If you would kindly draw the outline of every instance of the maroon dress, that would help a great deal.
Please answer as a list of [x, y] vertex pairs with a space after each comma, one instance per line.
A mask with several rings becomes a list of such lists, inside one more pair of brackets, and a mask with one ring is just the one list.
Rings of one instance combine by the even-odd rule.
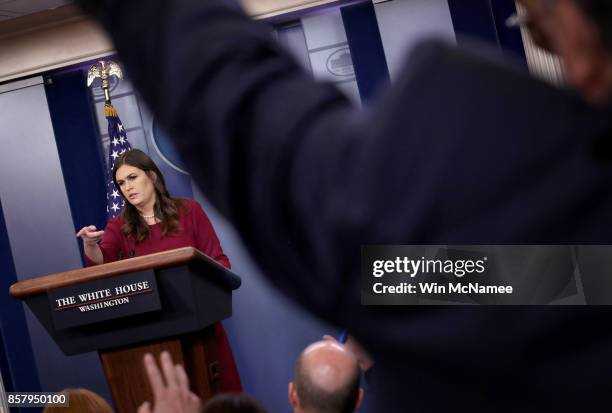
[[[188, 246], [196, 248], [228, 268], [231, 267], [228, 257], [223, 253], [219, 240], [209, 219], [199, 204], [192, 200], [182, 199], [183, 206], [179, 215], [179, 226], [177, 231], [163, 236], [160, 224], [150, 225], [150, 237], [137, 244], [132, 236], [126, 237], [121, 230], [124, 222], [122, 216], [115, 217], [108, 221], [101, 241], [99, 245], [103, 255], [104, 263], [116, 261], [122, 257], [127, 258], [155, 253]], [[221, 323], [215, 323], [215, 333], [220, 366], [221, 388], [222, 392], [242, 392], [239, 375], [227, 337]], [[87, 266], [96, 264], [85, 257]]]

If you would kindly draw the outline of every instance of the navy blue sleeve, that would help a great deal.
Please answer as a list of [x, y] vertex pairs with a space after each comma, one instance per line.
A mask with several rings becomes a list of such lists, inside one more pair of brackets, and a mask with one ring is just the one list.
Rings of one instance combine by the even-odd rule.
[[[84, 1], [104, 21], [132, 79], [161, 123], [170, 131], [194, 178], [218, 209], [235, 224], [267, 276], [287, 294], [327, 320], [378, 337], [401, 334], [377, 316], [377, 310], [359, 307], [360, 246], [368, 244], [425, 244], [605, 242], [609, 237], [612, 205], [612, 176], [606, 168], [592, 162], [590, 151], [593, 139], [610, 124], [604, 119], [567, 94], [493, 62], [434, 42], [422, 44], [410, 57], [396, 84], [371, 108], [358, 113], [333, 86], [314, 82], [272, 39], [266, 27], [250, 20], [230, 2], [219, 0], [130, 0]], [[578, 222], [565, 219], [579, 211], [586, 217]]]

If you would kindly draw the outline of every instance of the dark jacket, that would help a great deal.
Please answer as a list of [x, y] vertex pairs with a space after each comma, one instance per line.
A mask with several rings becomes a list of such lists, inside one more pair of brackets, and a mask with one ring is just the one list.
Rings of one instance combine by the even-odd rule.
[[585, 411], [596, 402], [609, 399], [612, 377], [612, 312], [606, 308], [480, 307], [362, 307], [359, 302], [360, 245], [368, 244], [523, 244], [612, 243], [612, 170], [609, 163], [594, 160], [595, 147], [611, 134], [611, 110], [594, 110], [568, 91], [562, 91], [489, 59], [433, 42], [422, 43], [409, 57], [397, 81], [376, 104], [360, 113], [332, 86], [314, 83], [272, 40], [267, 30], [221, 0], [114, 0], [86, 2], [105, 23], [133, 81], [163, 125], [174, 134], [176, 144], [192, 174], [216, 206], [236, 225], [253, 255], [271, 281], [287, 295], [327, 321], [347, 328], [371, 351], [376, 361], [377, 392], [381, 397], [376, 411]]

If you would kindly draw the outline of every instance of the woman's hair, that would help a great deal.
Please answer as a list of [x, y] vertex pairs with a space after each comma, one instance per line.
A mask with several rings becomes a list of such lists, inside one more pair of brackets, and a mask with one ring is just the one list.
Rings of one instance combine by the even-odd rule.
[[44, 408], [43, 413], [113, 413], [111, 406], [99, 395], [89, 390], [81, 388], [71, 388], [60, 391], [68, 396], [69, 406], [65, 407], [54, 406], [50, 407], [48, 406]]
[[[179, 209], [183, 206], [180, 200], [172, 198], [166, 187], [164, 178], [160, 170], [150, 157], [142, 151], [137, 149], [132, 149], [125, 152], [117, 158], [112, 173], [113, 180], [117, 188], [119, 189], [116, 178], [116, 173], [119, 168], [124, 165], [135, 167], [144, 171], [153, 181], [156, 197], [156, 201], [154, 205], [154, 211], [155, 217], [161, 221], [161, 226], [163, 235], [173, 232], [179, 227]], [[150, 235], [150, 231], [149, 226], [136, 208], [126, 200], [123, 212], [124, 226], [121, 228], [125, 235], [133, 235], [137, 243], [141, 242]], [[151, 171], [155, 176], [150, 175]]]
[[254, 398], [243, 393], [226, 393], [224, 394], [220, 394], [212, 398], [205, 403], [201, 409], [201, 413], [268, 413]]

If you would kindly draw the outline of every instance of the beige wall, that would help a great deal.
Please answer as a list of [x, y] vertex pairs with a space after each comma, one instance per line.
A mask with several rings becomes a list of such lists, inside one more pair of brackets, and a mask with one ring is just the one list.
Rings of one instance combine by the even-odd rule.
[[73, 7], [62, 8], [6, 21], [0, 24], [0, 82], [31, 75], [107, 55], [114, 51], [111, 43], [103, 32], [95, 23], [83, 16]]
[[264, 18], [291, 12], [327, 4], [339, 2], [336, 0], [259, 0], [241, 0], [245, 8], [250, 15], [256, 18]]
[[[66, 6], [56, 9], [1, 22], [0, 24], [0, 82], [27, 76], [105, 56], [114, 53], [112, 44], [97, 24], [81, 14], [75, 6]], [[336, 0], [242, 0], [246, 10], [255, 18], [264, 18], [325, 4], [338, 2]]]

